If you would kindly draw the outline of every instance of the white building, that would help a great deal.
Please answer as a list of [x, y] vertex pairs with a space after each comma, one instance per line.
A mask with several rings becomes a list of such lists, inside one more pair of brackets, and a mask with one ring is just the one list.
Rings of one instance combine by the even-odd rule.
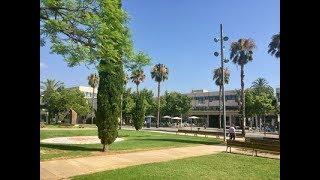
[[75, 86], [77, 87], [72, 87], [69, 89], [77, 89], [82, 92], [83, 92], [85, 97], [85, 98], [89, 101], [87, 102], [91, 104], [92, 102], [92, 97], [94, 96], [94, 99], [93, 106], [95, 110], [97, 107], [97, 96], [98, 90], [96, 87], [94, 90], [94, 94], [93, 93], [93, 89], [92, 87], [82, 86]]

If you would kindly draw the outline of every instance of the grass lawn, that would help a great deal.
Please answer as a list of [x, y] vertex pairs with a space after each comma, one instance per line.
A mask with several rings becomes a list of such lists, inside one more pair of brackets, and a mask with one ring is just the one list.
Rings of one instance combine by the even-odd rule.
[[[221, 140], [213, 138], [203, 137], [199, 137], [180, 135], [160, 133], [155, 132], [123, 130], [119, 130], [119, 137], [124, 138], [124, 141], [116, 142], [109, 146], [109, 153], [116, 153], [132, 151], [157, 149], [187, 146], [191, 146], [203, 144], [217, 144], [221, 143]], [[41, 161], [46, 160], [61, 158], [67, 158], [87, 156], [93, 155], [98, 153], [101, 151], [102, 145], [100, 144], [83, 144], [68, 145], [52, 144], [40, 143], [40, 157]], [[97, 135], [97, 130], [83, 130], [40, 130], [40, 139], [52, 138], [52, 137], [75, 136], [92, 136]]]
[[260, 157], [256, 157], [234, 154], [221, 153], [217, 154], [202, 156], [164, 162], [133, 166], [121, 169], [106, 171], [92, 174], [72, 177], [72, 179], [78, 180], [117, 179], [183, 179], [254, 179], [280, 179], [280, 161], [277, 159], [272, 159]]

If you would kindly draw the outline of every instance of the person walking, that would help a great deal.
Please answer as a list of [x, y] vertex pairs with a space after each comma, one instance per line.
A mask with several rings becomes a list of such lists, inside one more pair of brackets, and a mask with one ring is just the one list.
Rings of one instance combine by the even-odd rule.
[[233, 124], [232, 124], [229, 129], [229, 132], [230, 140], [235, 140], [235, 128]]

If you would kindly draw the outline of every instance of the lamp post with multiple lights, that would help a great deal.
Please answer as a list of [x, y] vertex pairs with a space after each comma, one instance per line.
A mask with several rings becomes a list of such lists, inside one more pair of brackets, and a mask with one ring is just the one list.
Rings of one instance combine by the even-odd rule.
[[[226, 115], [225, 98], [225, 92], [224, 88], [225, 80], [224, 67], [224, 63], [226, 63], [229, 61], [226, 59], [224, 59], [223, 52], [224, 48], [223, 43], [224, 41], [228, 41], [229, 38], [227, 36], [223, 36], [223, 28], [221, 23], [220, 26], [220, 38], [214, 38], [214, 40], [216, 43], [220, 41], [220, 54], [221, 60], [222, 78], [222, 89], [221, 87], [222, 92], [222, 96], [223, 116], [223, 121], [224, 129], [223, 127], [224, 135], [224, 141], [226, 141]], [[219, 54], [218, 52], [214, 52], [214, 54], [216, 57], [220, 55]], [[221, 107], [220, 108], [221, 110]]]

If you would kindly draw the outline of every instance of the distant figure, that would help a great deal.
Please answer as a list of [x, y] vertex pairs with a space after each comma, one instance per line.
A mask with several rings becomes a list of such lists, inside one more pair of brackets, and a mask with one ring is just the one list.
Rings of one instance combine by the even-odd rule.
[[204, 129], [206, 129], [206, 125], [204, 125]]
[[230, 140], [235, 140], [235, 128], [233, 124], [232, 124], [229, 129], [229, 132]]

